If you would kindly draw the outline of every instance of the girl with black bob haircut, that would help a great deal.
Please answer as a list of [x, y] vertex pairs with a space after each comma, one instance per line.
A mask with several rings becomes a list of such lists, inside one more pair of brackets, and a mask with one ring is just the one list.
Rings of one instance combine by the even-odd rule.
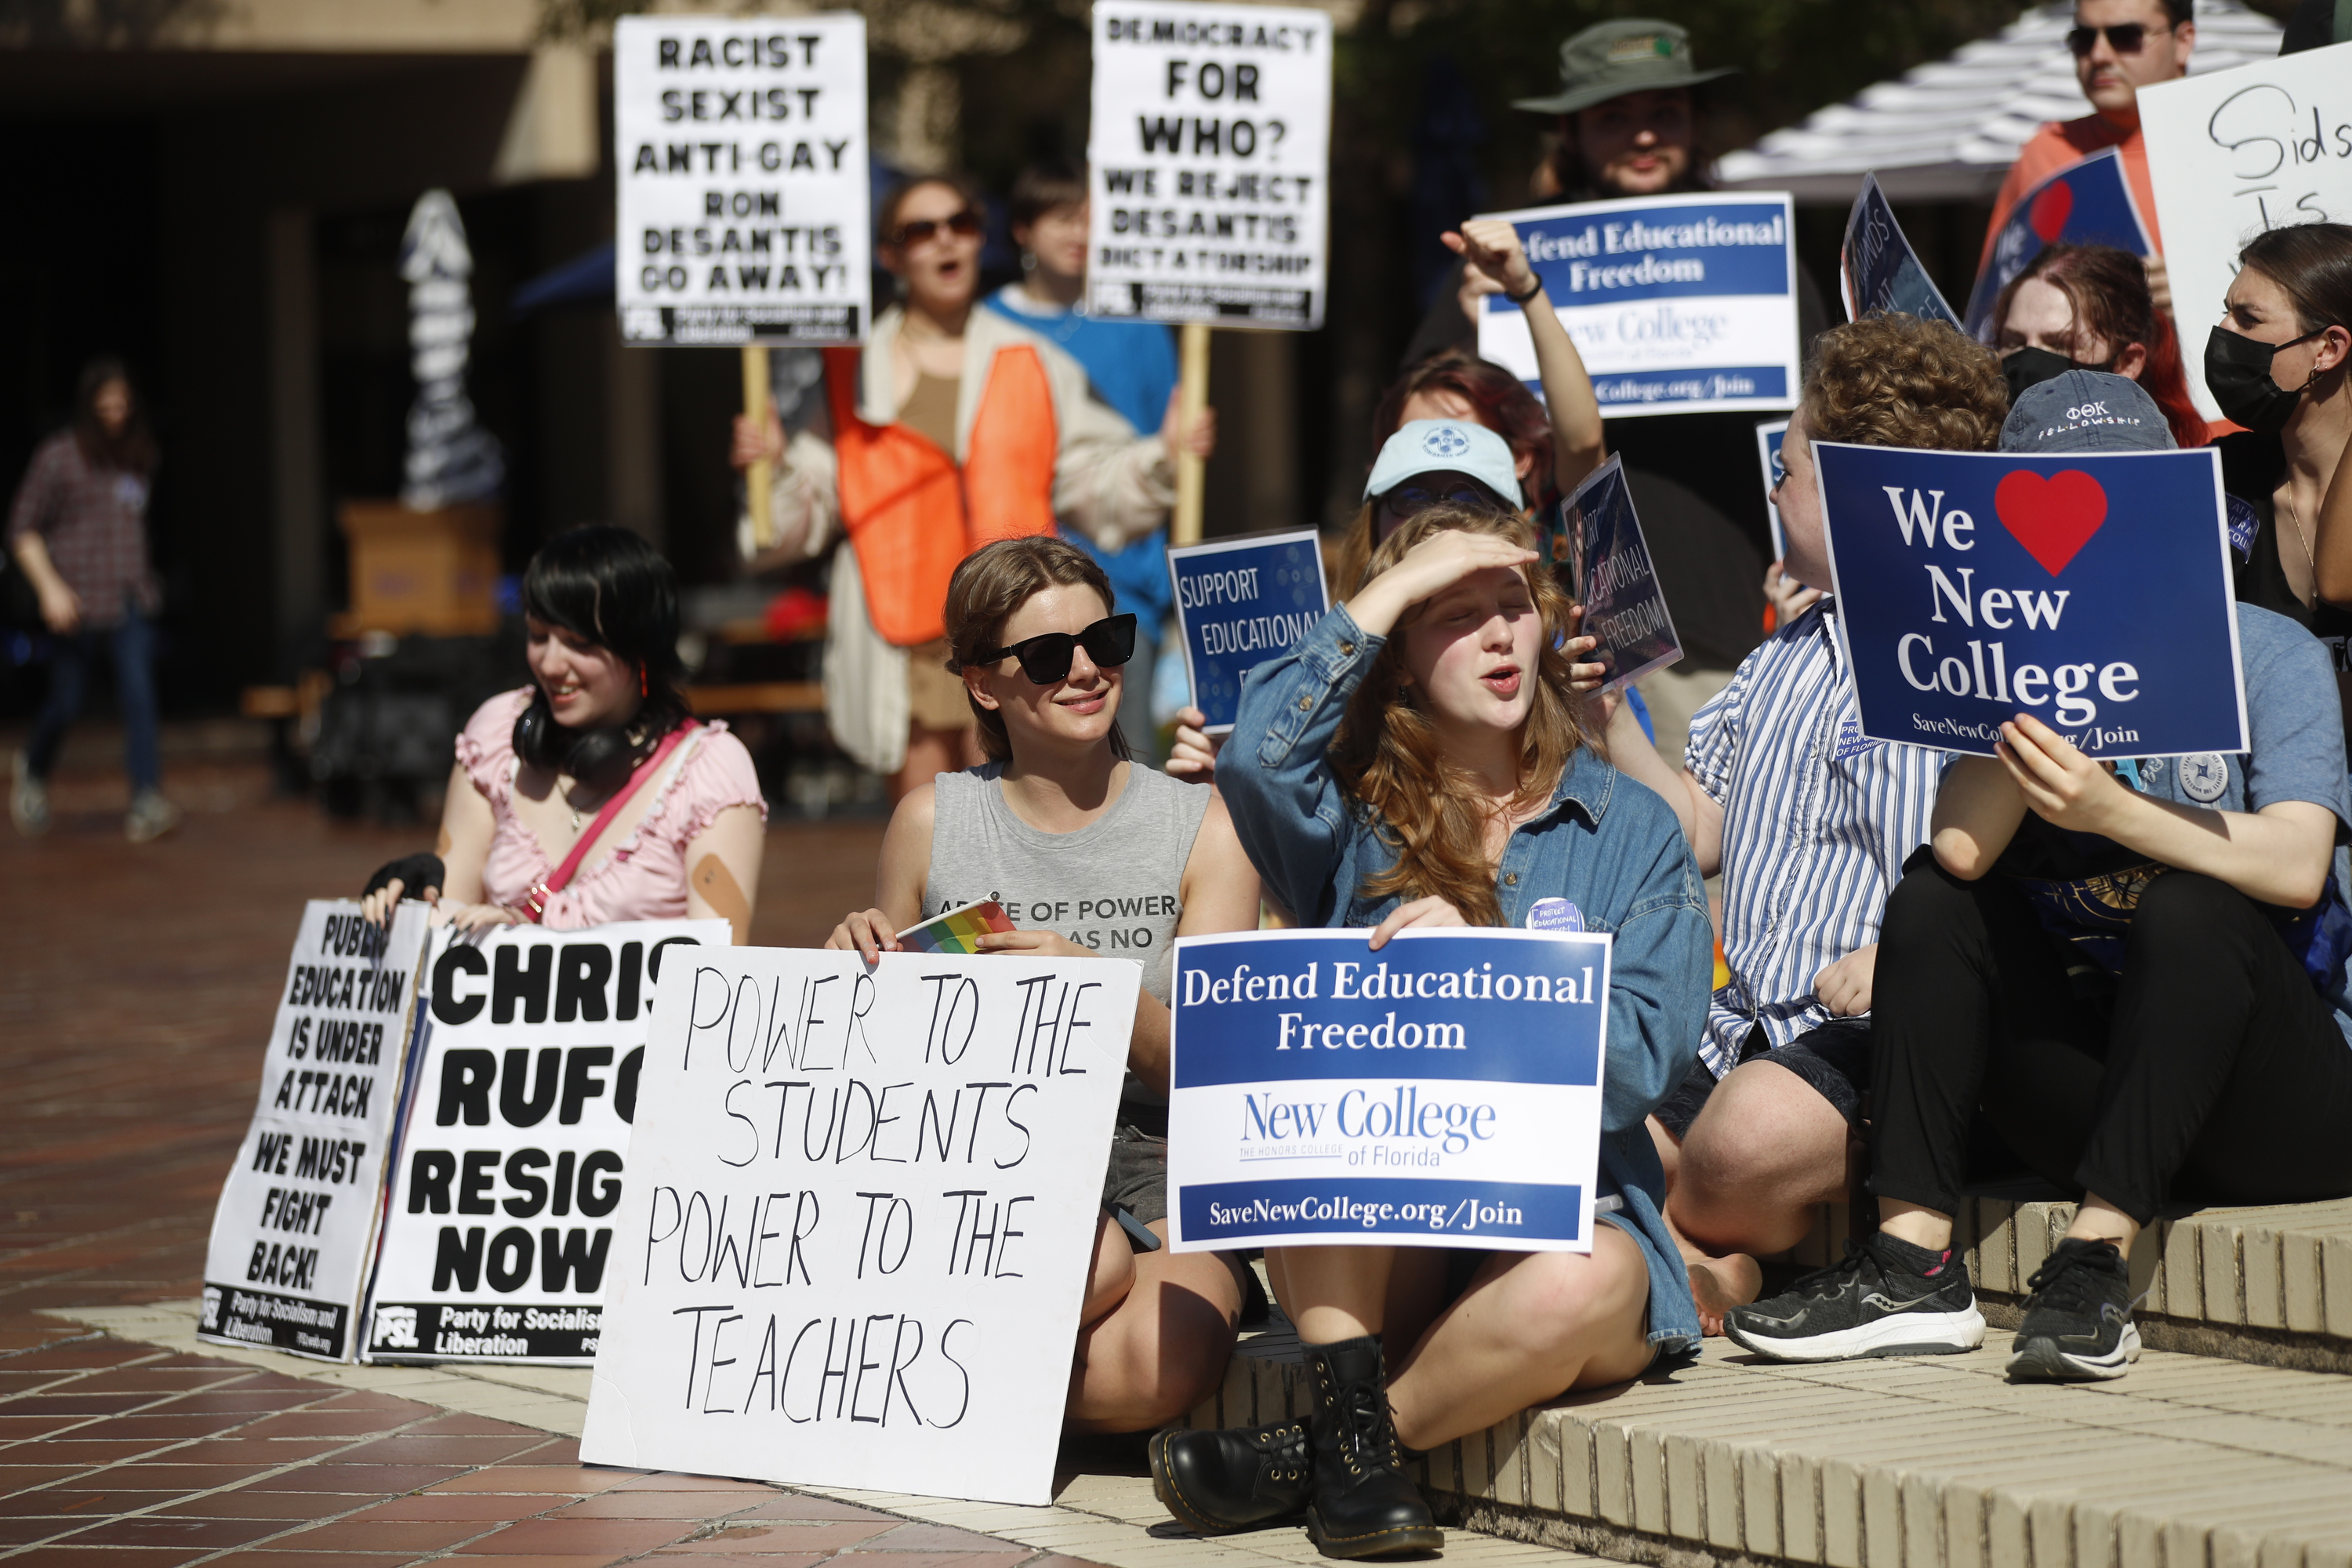
[[614, 526], [577, 528], [548, 542], [530, 561], [522, 585], [530, 684], [486, 701], [458, 737], [437, 850], [382, 867], [366, 889], [366, 913], [381, 921], [411, 889], [437, 907], [436, 917], [469, 929], [528, 921], [564, 930], [627, 920], [728, 918], [739, 944], [747, 940], [761, 855], [765, 805], [748, 751], [721, 723], [693, 721], [677, 681], [678, 595], [673, 567], [637, 534]]

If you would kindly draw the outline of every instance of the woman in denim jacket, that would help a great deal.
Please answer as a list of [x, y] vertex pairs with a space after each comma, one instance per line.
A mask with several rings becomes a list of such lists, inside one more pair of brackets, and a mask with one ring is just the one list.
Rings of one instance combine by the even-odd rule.
[[[1425, 1449], [1576, 1389], [1622, 1383], [1701, 1334], [1683, 1262], [1663, 1222], [1664, 1176], [1643, 1121], [1691, 1063], [1708, 992], [1711, 941], [1701, 886], [1675, 816], [1659, 796], [1622, 777], [1593, 749], [1563, 644], [1571, 609], [1550, 573], [1538, 568], [1527, 520], [1446, 506], [1423, 512], [1381, 544], [1350, 603], [1334, 608], [1297, 647], [1250, 672], [1217, 776], [1241, 838], [1274, 895], [1307, 926], [1368, 927], [1374, 950], [1407, 926], [1521, 925], [1608, 931], [1613, 938], [1597, 1226], [1591, 1254], [1341, 1246], [1268, 1249], [1268, 1271], [1317, 1370], [1313, 1419], [1247, 1429], [1161, 1433], [1150, 1447], [1157, 1494], [1180, 1521], [1202, 1532], [1250, 1527], [1300, 1510], [1325, 1555], [1351, 1558], [1434, 1548], [1444, 1538], [1400, 1463], [1398, 1442]], [[1400, 1354], [1393, 1377], [1385, 1374], [1382, 1340]]]

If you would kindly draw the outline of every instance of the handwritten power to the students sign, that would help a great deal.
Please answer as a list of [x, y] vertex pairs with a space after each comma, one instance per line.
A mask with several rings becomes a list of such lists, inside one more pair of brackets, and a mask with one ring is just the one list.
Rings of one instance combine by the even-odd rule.
[[1543, 931], [1405, 931], [1377, 953], [1360, 931], [1284, 931], [1178, 941], [1170, 1121], [1171, 1224], [1178, 1250], [1284, 1245], [1414, 1243], [1487, 1249], [1589, 1251], [1598, 1154], [1611, 946], [1607, 935]]
[[1937, 452], [1815, 443], [1836, 587], [1865, 737], [1991, 755], [2002, 721], [2032, 712], [2093, 757], [2130, 757], [2244, 751], [2246, 729], [2218, 455], [2210, 450], [2046, 457]]
[[593, 1462], [1023, 1503], [1046, 1502], [1140, 971], [1120, 961], [887, 953], [870, 968], [854, 953], [759, 948], [704, 951], [665, 966], [648, 1049], [582, 1454]]
[[403, 904], [388, 932], [362, 920], [356, 902], [312, 901], [305, 909], [270, 1037], [256, 1114], [218, 1200], [208, 1250], [197, 1337], [221, 1342], [257, 1344], [326, 1360], [347, 1360], [374, 1236], [388, 1143], [393, 1131], [427, 918], [424, 905]]
[[428, 1005], [411, 1079], [363, 1350], [368, 1361], [521, 1361], [575, 1365], [594, 1358], [634, 1115], [638, 1100], [655, 981], [665, 963], [732, 939], [724, 921], [617, 923], [578, 932], [503, 927], [481, 941], [445, 931], [427, 962]]
[[1094, 5], [1088, 312], [1103, 316], [1308, 330], [1322, 325], [1328, 247], [1327, 181], [1332, 69], [1330, 20], [1318, 10], [1156, 0], [1100, 0]]
[[1308, 530], [1171, 548], [1168, 554], [1193, 704], [1207, 715], [1206, 734], [1223, 734], [1233, 729], [1243, 677], [1256, 665], [1282, 654], [1306, 636], [1329, 608], [1318, 531]]
[[861, 341], [870, 322], [870, 198], [864, 18], [845, 13], [729, 19], [707, 16], [622, 16], [614, 26], [614, 164], [617, 172], [616, 296], [623, 338], [635, 343], [843, 343]]
[[[1553, 308], [1579, 348], [1603, 411], [1612, 417], [1737, 409], [1784, 409], [1794, 404], [1799, 368], [1791, 200], [1785, 194], [1727, 193], [1618, 200], [1489, 215], [1512, 221], [1547, 293], [1533, 308]], [[1481, 301], [1478, 352], [1534, 386], [1538, 383], [1534, 351], [1523, 310], [1492, 294]]]
[[1618, 457], [1612, 457], [1563, 502], [1579, 597], [1586, 611], [1581, 630], [1600, 640], [1591, 658], [1608, 670], [1603, 691], [1614, 691], [1653, 670], [1676, 663], [1684, 656]]

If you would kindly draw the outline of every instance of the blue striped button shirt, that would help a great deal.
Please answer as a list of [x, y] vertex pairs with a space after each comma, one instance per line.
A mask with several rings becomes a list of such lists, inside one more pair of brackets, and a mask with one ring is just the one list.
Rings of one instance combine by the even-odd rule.
[[1729, 685], [1699, 710], [1691, 724], [1685, 765], [1702, 789], [1724, 808], [1722, 943], [1731, 980], [1712, 997], [1700, 1054], [1718, 1078], [1731, 1068], [1752, 1029], [1760, 1026], [1769, 1045], [1778, 1048], [1831, 1016], [1813, 994], [1814, 976], [1833, 961], [1877, 940], [1885, 904], [1909, 855], [1927, 841], [1945, 752], [1910, 745], [1866, 742], [1861, 736], [1854, 687], [1833, 619], [1834, 604], [1827, 599], [1770, 637], [1741, 663]]

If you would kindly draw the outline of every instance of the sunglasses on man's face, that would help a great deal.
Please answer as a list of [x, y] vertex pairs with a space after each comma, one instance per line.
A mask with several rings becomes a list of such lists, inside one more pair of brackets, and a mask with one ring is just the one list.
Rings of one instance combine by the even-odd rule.
[[1375, 500], [1376, 535], [1382, 541], [1411, 518], [1439, 505], [1451, 505], [1485, 512], [1499, 512], [1505, 510], [1493, 494], [1482, 487], [1463, 480], [1433, 486], [1409, 484], [1396, 486]]
[[1012, 644], [978, 652], [974, 662], [990, 665], [1009, 656], [1017, 658], [1025, 676], [1034, 685], [1049, 686], [1066, 679], [1072, 667], [1076, 648], [1084, 647], [1091, 662], [1099, 668], [1119, 667], [1132, 658], [1138, 617], [1129, 613], [1105, 617], [1076, 634], [1059, 632], [1042, 634]]
[[2131, 23], [2101, 26], [2076, 26], [2064, 36], [2068, 48], [2077, 58], [2086, 58], [2095, 47], [2100, 36], [2104, 34], [2113, 50], [2118, 55], [2132, 55], [2140, 52], [2151, 32], [2169, 32], [2170, 28], [2150, 28], [2146, 24]]
[[983, 224], [980, 215], [966, 208], [943, 220], [923, 219], [910, 220], [901, 225], [889, 238], [890, 243], [901, 248], [907, 248], [932, 238], [944, 229], [958, 237], [975, 237], [982, 233]]

